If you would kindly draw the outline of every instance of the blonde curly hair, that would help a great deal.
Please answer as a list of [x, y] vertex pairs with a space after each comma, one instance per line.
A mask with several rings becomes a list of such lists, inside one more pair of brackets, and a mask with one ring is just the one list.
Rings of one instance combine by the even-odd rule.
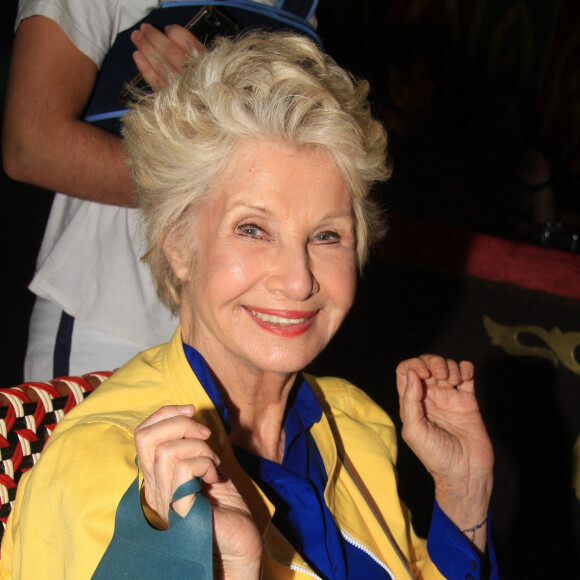
[[207, 195], [212, 185], [241, 141], [257, 138], [286, 144], [296, 148], [315, 147], [326, 151], [347, 184], [351, 195], [359, 269], [365, 263], [370, 245], [385, 232], [381, 212], [369, 195], [373, 182], [389, 177], [385, 161], [386, 135], [380, 123], [372, 118], [367, 97], [369, 89], [367, 81], [358, 81], [308, 39], [292, 33], [252, 32], [236, 38], [219, 38], [210, 50], [193, 54], [184, 73], [154, 95], [143, 95], [125, 117], [123, 133], [131, 171], [137, 186], [142, 216], [142, 225], [147, 247], [143, 260], [149, 263], [160, 300], [174, 312], [178, 310], [182, 282], [174, 274], [163, 250], [162, 243], [167, 234], [185, 240], [190, 216]]

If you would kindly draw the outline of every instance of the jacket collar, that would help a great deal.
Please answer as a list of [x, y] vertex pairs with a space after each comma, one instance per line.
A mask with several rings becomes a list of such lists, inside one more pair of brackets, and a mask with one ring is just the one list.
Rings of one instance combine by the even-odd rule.
[[[292, 566], [309, 570], [307, 564], [271, 523], [274, 507], [264, 494], [239, 465], [220, 417], [203, 387], [193, 372], [183, 352], [180, 326], [170, 340], [159, 353], [164, 359], [165, 383], [177, 404], [194, 404], [196, 409], [194, 417], [213, 431], [208, 443], [215, 449], [220, 449], [223, 471], [232, 479], [250, 507], [255, 522], [265, 540], [266, 553], [273, 559], [287, 568]], [[391, 560], [380, 547], [384, 543], [384, 533], [377, 521], [373, 512], [368, 506], [359, 487], [349, 474], [341, 458], [346, 457], [340, 434], [332, 413], [317, 379], [305, 374], [306, 379], [313, 388], [323, 407], [321, 420], [312, 426], [312, 434], [320, 452], [328, 477], [325, 497], [328, 507], [335, 517], [340, 528], [359, 541], [385, 562]], [[341, 448], [337, 450], [336, 440]]]

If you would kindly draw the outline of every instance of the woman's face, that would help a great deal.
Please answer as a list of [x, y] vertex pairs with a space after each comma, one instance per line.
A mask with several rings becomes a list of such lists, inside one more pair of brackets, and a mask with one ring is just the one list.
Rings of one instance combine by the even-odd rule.
[[190, 232], [195, 246], [193, 258], [169, 251], [175, 273], [184, 281], [181, 311], [183, 340], [198, 350], [217, 372], [224, 365], [239, 365], [255, 372], [290, 373], [302, 369], [325, 347], [340, 325], [352, 304], [355, 292], [355, 237], [348, 189], [327, 154], [317, 149], [301, 150], [261, 140], [242, 143], [215, 184], [209, 197], [193, 221]]

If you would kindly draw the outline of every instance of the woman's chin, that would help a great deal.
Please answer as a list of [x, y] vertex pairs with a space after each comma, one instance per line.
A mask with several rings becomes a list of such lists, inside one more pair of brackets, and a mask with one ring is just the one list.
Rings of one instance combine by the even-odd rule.
[[299, 372], [313, 361], [312, 360], [321, 352], [322, 348], [318, 349], [313, 349], [309, 352], [310, 349], [291, 349], [280, 347], [270, 348], [260, 356], [246, 359], [246, 363], [248, 363], [258, 371], [264, 373], [287, 374], [291, 374]]

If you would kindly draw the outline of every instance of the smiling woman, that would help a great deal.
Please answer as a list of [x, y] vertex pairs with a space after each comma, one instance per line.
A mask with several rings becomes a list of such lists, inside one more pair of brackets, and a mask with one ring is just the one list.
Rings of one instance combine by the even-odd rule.
[[[248, 386], [256, 373], [293, 373], [302, 369], [323, 349], [337, 330], [352, 304], [355, 287], [355, 239], [349, 192], [343, 180], [326, 152], [319, 149], [299, 149], [263, 140], [241, 142], [212, 189], [210, 195], [191, 219], [189, 227], [182, 235], [195, 240], [195, 255], [178, 250], [189, 245], [166, 239], [165, 246], [172, 268], [182, 283], [181, 324], [183, 340], [201, 352], [211, 368], [220, 368], [220, 362], [235, 360], [237, 364], [227, 365], [228, 376], [221, 375], [219, 380], [233, 387], [227, 391], [235, 404], [234, 387], [240, 385], [242, 401], [248, 397]], [[278, 389], [272, 389], [272, 395], [278, 396]]]
[[[185, 515], [195, 499], [191, 494], [171, 504], [175, 491], [195, 476], [203, 479], [201, 492], [212, 504], [215, 577], [231, 579], [346, 578], [480, 578], [498, 573], [488, 536], [488, 508], [492, 485], [493, 452], [474, 395], [473, 366], [429, 354], [400, 363], [396, 378], [406, 439], [435, 479], [436, 500], [428, 543], [414, 535], [408, 511], [399, 499], [395, 469], [396, 437], [391, 419], [362, 392], [342, 379], [313, 377], [300, 372], [326, 347], [346, 316], [354, 300], [357, 269], [364, 264], [370, 244], [382, 234], [382, 219], [368, 191], [376, 180], [386, 178], [385, 133], [369, 112], [367, 83], [358, 82], [308, 40], [294, 35], [256, 32], [233, 40], [220, 39], [212, 49], [193, 57], [184, 74], [154, 95], [142, 97], [128, 116], [124, 133], [132, 172], [138, 187], [148, 248], [146, 255], [161, 299], [179, 313], [180, 325], [171, 341], [136, 356], [61, 422], [33, 470], [21, 480], [14, 515], [4, 536], [2, 564], [6, 577], [37, 578], [39, 569], [58, 577], [90, 578], [121, 541], [114, 518], [122, 518], [125, 493], [138, 474], [133, 460], [137, 455], [142, 484], [141, 503], [149, 524], [162, 529], [172, 511]], [[152, 575], [163, 576], [169, 562], [158, 559]], [[131, 558], [117, 565], [119, 575], [131, 572]]]
[[[386, 136], [382, 126], [372, 118], [367, 99], [368, 85], [365, 81], [357, 82], [331, 59], [301, 37], [287, 35], [275, 46], [263, 36], [255, 35], [241, 39], [236, 45], [221, 41], [212, 51], [194, 56], [179, 83], [174, 83], [155, 97], [145, 96], [140, 107], [135, 108], [125, 124], [125, 142], [132, 161], [132, 173], [139, 187], [140, 205], [144, 211], [144, 222], [148, 251], [145, 257], [151, 266], [160, 296], [168, 306], [175, 308], [180, 302], [179, 290], [180, 286], [164, 254], [161, 237], [187, 226], [186, 217], [194, 215], [198, 204], [205, 199], [226, 167], [235, 174], [232, 157], [242, 142], [262, 140], [309, 152], [320, 147], [333, 163], [350, 193], [355, 229], [358, 266], [364, 265], [370, 245], [383, 235], [384, 227], [378, 205], [367, 195], [372, 184], [387, 177], [388, 171], [384, 163]], [[255, 55], [261, 51], [259, 68]], [[269, 178], [264, 170], [263, 183]]]

